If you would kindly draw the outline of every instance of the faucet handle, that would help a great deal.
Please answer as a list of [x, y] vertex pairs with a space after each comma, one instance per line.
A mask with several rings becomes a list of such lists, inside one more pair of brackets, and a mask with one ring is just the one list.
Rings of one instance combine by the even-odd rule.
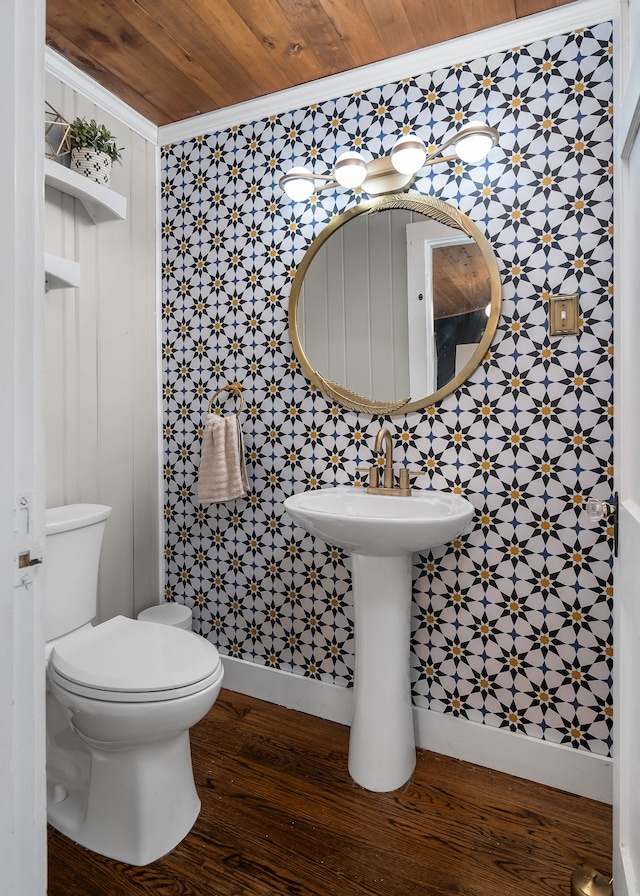
[[399, 487], [402, 491], [407, 490], [410, 494], [410, 482], [409, 478], [411, 475], [416, 476], [427, 474], [425, 470], [417, 470], [406, 467], [400, 467], [399, 474]]
[[357, 467], [356, 472], [369, 474], [369, 488], [378, 488], [379, 484], [379, 469], [376, 465], [368, 467]]

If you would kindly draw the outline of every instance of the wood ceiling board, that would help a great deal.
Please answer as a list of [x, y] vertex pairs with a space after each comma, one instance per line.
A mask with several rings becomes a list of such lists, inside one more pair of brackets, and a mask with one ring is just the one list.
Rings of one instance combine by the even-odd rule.
[[282, 70], [288, 73], [289, 86], [294, 86], [324, 77], [325, 73], [324, 63], [313, 47], [302, 43], [300, 34], [296, 32], [277, 2], [266, 4], [263, 0], [242, 0], [237, 5], [237, 12], [251, 29], [258, 40], [268, 48]]
[[[368, 13], [371, 23], [377, 32], [383, 55], [367, 60], [370, 62], [404, 54], [416, 49], [416, 40], [414, 31], [407, 15], [404, 3], [400, 0], [361, 0]], [[332, 9], [338, 9], [343, 7], [342, 0], [320, 0], [329, 15], [333, 15]], [[356, 21], [352, 33], [358, 34]]]
[[[138, 96], [152, 106], [161, 110], [165, 121], [154, 123], [168, 123], [184, 117], [217, 108], [207, 96], [164, 57], [133, 27], [105, 2], [91, 4], [92, 16], [85, 16], [87, 8], [85, 0], [63, 0], [63, 13], [54, 12], [48, 20], [48, 27], [52, 26], [67, 39], [67, 47], [78, 48], [81, 60], [91, 59], [95, 72], [106, 71], [123, 83], [131, 85]], [[74, 57], [71, 62], [86, 70]], [[103, 78], [92, 74], [100, 84]], [[133, 107], [140, 112], [137, 102]]]
[[106, 89], [126, 103], [150, 121], [165, 124], [171, 123], [163, 111], [147, 101], [130, 85], [122, 81], [94, 60], [89, 58], [82, 49], [76, 46], [63, 35], [50, 25], [46, 25], [47, 45], [65, 59], [70, 61], [86, 74]]
[[475, 2], [469, 3], [465, 9], [465, 20], [468, 33], [494, 27], [506, 21], [510, 21], [518, 18], [515, 0], [475, 0]]
[[[196, 24], [211, 39], [211, 47], [207, 56], [201, 55], [199, 60], [205, 65], [214, 66], [220, 79], [226, 77], [226, 83], [236, 95], [235, 103], [292, 86], [289, 74], [281, 69], [266, 45], [247, 25], [243, 18], [236, 11], [235, 6], [225, 0], [218, 0], [214, 3], [208, 0], [180, 0], [182, 6], [190, 7]], [[170, 0], [164, 0], [165, 5], [173, 5]]]
[[[200, 20], [189, 21], [189, 10], [183, 10], [184, 4], [178, 4], [173, 0], [157, 0], [151, 3], [140, 0], [132, 3], [128, 0], [106, 0], [132, 27], [137, 30], [167, 63], [169, 68], [175, 66], [189, 81], [198, 87], [207, 98], [207, 111], [235, 102], [236, 92], [234, 86], [229, 87], [215, 77], [215, 69], [220, 67], [219, 63], [215, 66], [204, 66], [201, 61], [220, 57], [219, 49], [207, 34]], [[252, 83], [251, 90], [256, 89], [257, 85]], [[184, 38], [188, 34], [188, 43]]]
[[342, 72], [357, 67], [347, 42], [340, 34], [320, 4], [309, 0], [276, 0], [296, 33], [300, 35], [303, 46], [312, 46], [322, 61], [325, 76]]
[[570, 0], [333, 0], [124, 0], [47, 0], [47, 42], [59, 53], [156, 125], [175, 122], [416, 50], [520, 17], [564, 5]]
[[439, 0], [412, 0], [411, 5], [407, 4], [409, 18], [415, 38], [416, 46], [427, 46], [442, 42], [466, 33], [465, 13], [464, 12], [465, 0], [454, 0], [444, 3]]
[[533, 14], [558, 7], [564, 5], [569, 0], [515, 0], [516, 14], [518, 18]]
[[342, 0], [320, 0], [320, 4], [343, 42], [347, 46], [354, 66], [366, 65], [373, 60], [379, 60], [391, 55], [397, 55], [394, 47], [382, 38], [376, 24], [378, 1], [352, 0], [347, 4]]
[[486, 262], [477, 244], [471, 243], [436, 247], [433, 252], [433, 281], [438, 287], [433, 289], [434, 317], [439, 319], [479, 310], [484, 310], [491, 300], [491, 282]]

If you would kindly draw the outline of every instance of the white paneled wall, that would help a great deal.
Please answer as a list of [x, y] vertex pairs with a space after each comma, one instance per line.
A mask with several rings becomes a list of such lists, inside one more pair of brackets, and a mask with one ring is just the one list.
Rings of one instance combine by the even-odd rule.
[[315, 369], [358, 394], [379, 400], [400, 399], [410, 394], [408, 354], [407, 271], [406, 225], [416, 217], [412, 211], [396, 209], [393, 214], [358, 215], [338, 230], [318, 251], [306, 274], [299, 302], [299, 335], [310, 364]]
[[122, 165], [114, 164], [111, 187], [127, 198], [127, 216], [125, 221], [106, 221], [94, 226], [80, 202], [47, 186], [45, 193], [45, 251], [81, 263], [80, 288], [49, 291], [46, 297], [46, 380], [47, 506], [79, 502], [100, 502], [113, 507], [102, 551], [99, 606], [100, 621], [117, 614], [131, 615], [159, 600], [160, 580], [159, 421], [156, 318], [156, 247], [155, 146], [49, 74], [45, 91], [46, 100], [69, 121], [79, 115], [106, 124], [124, 149]]

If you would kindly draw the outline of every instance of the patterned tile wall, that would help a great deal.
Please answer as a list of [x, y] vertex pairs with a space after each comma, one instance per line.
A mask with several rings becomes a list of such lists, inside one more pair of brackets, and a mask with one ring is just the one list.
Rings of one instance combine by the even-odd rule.
[[[163, 148], [165, 472], [167, 597], [193, 608], [194, 628], [228, 655], [348, 687], [353, 681], [353, 624], [348, 557], [295, 528], [281, 506], [286, 495], [310, 486], [352, 482], [356, 465], [371, 462], [374, 435], [382, 423], [392, 428], [398, 458], [429, 470], [418, 486], [461, 490], [477, 508], [474, 531], [440, 556], [415, 555], [412, 654], [414, 702], [423, 707], [606, 755], [611, 748], [612, 600], [611, 532], [587, 519], [584, 504], [589, 494], [605, 499], [612, 492], [612, 28], [608, 22], [579, 31]], [[340, 148], [362, 145], [372, 157], [387, 152], [403, 127], [434, 143], [475, 112], [485, 116], [502, 137], [485, 164], [470, 168], [447, 163], [418, 179], [416, 190], [443, 198], [464, 211], [487, 234], [497, 256], [503, 283], [503, 315], [490, 354], [468, 383], [434, 408], [385, 420], [340, 409], [311, 388], [294, 359], [287, 324], [288, 297], [295, 271], [313, 237], [354, 199], [348, 192], [323, 193], [312, 203], [292, 204], [276, 186], [281, 171], [301, 161], [325, 171]], [[247, 498], [201, 509], [194, 497], [207, 402], [217, 388], [236, 379], [244, 384], [243, 426], [250, 486]], [[579, 292], [582, 323], [579, 337], [549, 338], [547, 324], [548, 294]]]

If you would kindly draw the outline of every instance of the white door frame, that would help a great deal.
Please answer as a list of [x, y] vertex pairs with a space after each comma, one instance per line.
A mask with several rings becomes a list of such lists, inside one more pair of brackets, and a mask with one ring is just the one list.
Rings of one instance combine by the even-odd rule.
[[640, 637], [640, 592], [638, 588], [638, 557], [640, 549], [640, 475], [637, 440], [640, 430], [640, 409], [638, 344], [640, 340], [640, 290], [638, 286], [637, 260], [640, 237], [640, 141], [638, 137], [640, 120], [640, 3], [636, 0], [622, 1], [615, 31], [615, 152], [614, 156], [615, 212], [615, 343], [614, 370], [615, 394], [615, 473], [620, 502], [619, 555], [615, 568], [614, 627], [615, 660], [614, 677], [614, 823], [613, 846], [614, 891], [617, 896], [638, 896], [640, 892], [640, 794], [637, 787], [640, 770], [640, 656], [638, 652]]
[[[0, 452], [0, 870], [2, 891], [13, 896], [44, 896], [46, 889], [46, 817], [44, 719], [44, 646], [42, 569], [35, 568], [17, 572], [17, 526], [21, 533], [20, 551], [42, 544], [44, 519], [43, 353], [44, 269], [43, 225], [44, 80], [45, 0], [3, 0], [0, 36], [0, 120], [2, 124], [2, 164], [0, 168], [0, 384], [0, 419], [2, 423]], [[19, 493], [30, 503], [16, 515], [16, 503]], [[27, 585], [20, 584], [22, 574], [27, 576]]]

